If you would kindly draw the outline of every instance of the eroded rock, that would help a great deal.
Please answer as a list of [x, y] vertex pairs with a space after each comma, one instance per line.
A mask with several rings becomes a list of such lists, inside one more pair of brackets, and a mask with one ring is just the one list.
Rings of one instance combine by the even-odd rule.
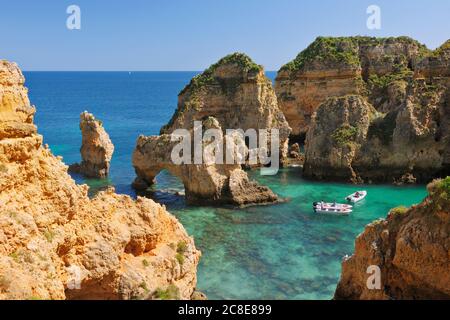
[[303, 51], [292, 61], [282, 67], [277, 74], [275, 89], [278, 97], [279, 105], [292, 129], [293, 140], [303, 141], [310, 126], [313, 114], [317, 109], [327, 98], [348, 95], [363, 95], [368, 94], [374, 107], [381, 112], [386, 112], [396, 103], [397, 91], [391, 92], [389, 97], [385, 84], [394, 80], [402, 80], [412, 76], [412, 70], [420, 58], [430, 52], [427, 48], [416, 41], [407, 37], [389, 38], [354, 37], [318, 37], [308, 48]]
[[[241, 205], [262, 204], [276, 202], [278, 197], [268, 188], [258, 185], [255, 181], [250, 181], [246, 172], [242, 170], [240, 163], [226, 164], [218, 164], [215, 160], [216, 149], [211, 148], [210, 152], [206, 152], [208, 145], [213, 147], [220, 141], [227, 141], [228, 137], [224, 137], [218, 120], [210, 117], [203, 121], [203, 127], [205, 131], [213, 128], [218, 129], [219, 138], [210, 140], [203, 140], [203, 160], [201, 164], [195, 164], [193, 158], [189, 164], [184, 163], [180, 164], [174, 163], [172, 153], [183, 138], [172, 139], [171, 135], [165, 134], [158, 136], [139, 136], [133, 156], [133, 165], [136, 171], [137, 177], [133, 185], [138, 190], [145, 190], [155, 182], [155, 178], [160, 171], [165, 169], [174, 175], [180, 178], [185, 187], [186, 200], [191, 204], [212, 205], [224, 204]], [[246, 144], [241, 140], [241, 146]]]
[[110, 163], [114, 150], [114, 146], [111, 141], [108, 134], [104, 128], [102, 122], [94, 117], [94, 115], [85, 111], [80, 116], [80, 128], [82, 135], [82, 145], [80, 150], [82, 159], [81, 164], [75, 164], [70, 166], [69, 171], [80, 173], [87, 177], [98, 178], [104, 178], [108, 176], [110, 167]]
[[87, 197], [88, 186], [78, 186], [67, 173], [67, 167], [42, 144], [42, 138], [32, 127], [32, 115], [35, 109], [30, 107], [19, 68], [14, 64], [2, 61], [0, 65], [0, 127], [8, 126], [7, 135], [0, 136], [0, 299], [146, 299], [171, 288], [178, 295], [174, 298], [189, 299], [196, 288], [196, 270], [200, 254], [181, 224], [161, 206], [149, 199], [139, 198], [135, 201], [128, 196], [115, 194], [111, 189], [99, 193], [92, 201]]
[[[357, 182], [378, 182], [399, 183], [408, 174], [415, 178], [408, 182], [426, 183], [437, 177], [442, 177], [450, 174], [450, 124], [449, 120], [450, 84], [447, 69], [450, 57], [448, 43], [432, 52], [411, 39], [401, 37], [382, 39], [356, 37], [358, 38], [327, 38], [319, 40], [298, 57], [293, 66], [288, 65], [287, 70], [297, 70], [293, 74], [301, 74], [312, 68], [328, 70], [337, 64], [361, 66], [361, 79], [364, 89], [359, 94], [335, 97], [321, 96], [324, 101], [318, 106], [314, 115], [309, 123], [305, 149], [306, 155], [304, 171], [307, 176], [322, 179], [334, 179]], [[361, 115], [359, 109], [347, 109], [348, 96], [359, 96], [359, 106], [370, 106], [372, 110], [369, 115]], [[364, 126], [360, 127], [350, 124], [349, 130], [340, 129], [342, 120], [349, 116], [364, 121]], [[308, 56], [307, 52], [319, 52], [321, 58]], [[341, 132], [344, 143], [336, 144]], [[330, 101], [337, 103], [336, 108], [330, 108]], [[348, 115], [343, 114], [339, 108], [345, 109]], [[318, 85], [310, 82], [311, 87]], [[294, 78], [293, 85], [297, 83]]]
[[272, 86], [271, 80], [266, 77], [263, 67], [254, 63], [247, 55], [239, 53], [234, 53], [223, 58], [211, 66], [201, 74], [195, 77], [191, 81], [180, 93], [178, 99], [178, 107], [170, 122], [161, 129], [161, 134], [169, 134], [179, 128], [190, 129], [194, 126], [194, 120], [200, 121], [209, 116], [215, 117], [224, 131], [228, 129], [241, 129], [245, 131], [249, 129], [263, 129], [269, 132], [273, 129], [279, 129], [280, 149], [280, 156], [282, 160], [287, 156], [288, 140], [291, 129], [278, 105], [276, 96]]

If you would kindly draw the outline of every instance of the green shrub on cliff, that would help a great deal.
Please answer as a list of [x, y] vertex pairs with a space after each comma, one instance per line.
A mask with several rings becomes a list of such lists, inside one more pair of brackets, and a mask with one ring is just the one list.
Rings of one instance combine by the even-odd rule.
[[401, 215], [406, 213], [406, 212], [410, 209], [404, 206], [400, 206], [392, 209], [391, 210], [391, 214], [397, 215]]
[[450, 40], [447, 40], [447, 41], [435, 50], [432, 53], [433, 56], [439, 56], [443, 54], [444, 52], [449, 51], [450, 51]]
[[344, 125], [334, 131], [332, 135], [332, 138], [337, 145], [341, 147], [342, 147], [351, 143], [355, 141], [358, 133], [358, 128], [350, 125]]
[[179, 243], [178, 241], [177, 248], [177, 253], [183, 254], [185, 253], [187, 249], [187, 245], [186, 242], [182, 241], [180, 241]]
[[156, 299], [167, 300], [175, 300], [179, 299], [179, 288], [172, 284], [171, 285], [170, 284], [166, 290], [159, 288], [154, 292], [154, 296]]
[[335, 64], [337, 63], [356, 67], [361, 65], [360, 58], [360, 48], [365, 47], [385, 45], [393, 43], [399, 43], [409, 45], [417, 48], [418, 57], [424, 57], [432, 52], [422, 44], [412, 38], [403, 36], [399, 37], [393, 37], [383, 38], [360, 36], [352, 37], [319, 37], [310, 45], [306, 49], [299, 53], [295, 59], [281, 67], [280, 71], [285, 71], [294, 72], [300, 70], [307, 64], [315, 61]]
[[449, 195], [450, 195], [450, 176], [447, 176], [446, 178], [440, 181], [439, 186], [440, 189], [445, 192]]
[[253, 62], [251, 58], [245, 54], [236, 52], [226, 56], [221, 59], [216, 63], [212, 65], [202, 73], [194, 77], [186, 87], [182, 90], [181, 95], [189, 89], [194, 92], [214, 82], [214, 78], [213, 75], [216, 69], [221, 66], [231, 64], [236, 64], [245, 72], [257, 72], [262, 71], [263, 67]]
[[372, 90], [376, 89], [383, 90], [387, 89], [389, 85], [396, 81], [406, 81], [413, 78], [413, 71], [409, 69], [403, 65], [399, 65], [394, 68], [394, 72], [380, 76], [372, 73], [369, 77], [368, 82], [369, 89]]
[[282, 72], [283, 70], [293, 72], [302, 69], [307, 64], [316, 61], [334, 63], [343, 64], [353, 66], [358, 66], [360, 63], [358, 55], [358, 50], [356, 43], [352, 37], [318, 37], [314, 42], [307, 47], [304, 51], [300, 52], [294, 60], [281, 67]]

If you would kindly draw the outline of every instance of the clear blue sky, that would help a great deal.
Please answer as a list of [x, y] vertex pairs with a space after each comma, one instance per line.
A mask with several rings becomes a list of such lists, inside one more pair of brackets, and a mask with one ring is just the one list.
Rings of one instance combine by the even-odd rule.
[[[15, 61], [25, 70], [202, 70], [228, 53], [239, 51], [249, 54], [256, 62], [265, 66], [266, 70], [276, 70], [295, 56], [319, 35], [332, 36], [366, 35], [375, 36], [389, 36], [408, 35], [434, 49], [450, 37], [450, 0], [325, 0], [321, 1], [279, 0], [132, 0], [125, 1], [108, 0], [28, 0], [0, 0], [0, 58]], [[371, 3], [382, 7], [382, 30], [369, 30], [366, 26], [366, 9]], [[81, 7], [82, 30], [67, 30], [66, 25], [66, 8], [73, 3]]]

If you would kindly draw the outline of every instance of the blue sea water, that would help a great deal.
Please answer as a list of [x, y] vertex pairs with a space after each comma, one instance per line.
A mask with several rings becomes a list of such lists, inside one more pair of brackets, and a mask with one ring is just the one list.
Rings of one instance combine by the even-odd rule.
[[[251, 171], [251, 176], [269, 187], [280, 196], [289, 199], [285, 203], [269, 206], [262, 206], [239, 209], [186, 206], [183, 197], [165, 192], [167, 188], [183, 190], [183, 186], [178, 179], [162, 171], [155, 187], [155, 200], [165, 204], [171, 212], [177, 216], [195, 240], [197, 246], [203, 253], [198, 271], [198, 289], [206, 293], [210, 299], [331, 299], [340, 275], [342, 257], [353, 252], [354, 240], [369, 222], [386, 215], [390, 208], [402, 205], [409, 205], [420, 202], [426, 193], [424, 186], [398, 187], [387, 185], [371, 185], [357, 187], [368, 190], [367, 198], [355, 206], [353, 214], [347, 217], [316, 215], [311, 212], [311, 202], [319, 200], [338, 201], [356, 190], [354, 186], [346, 184], [315, 182], [304, 180], [298, 168], [281, 169], [277, 176], [260, 176], [258, 171]], [[131, 163], [131, 157], [137, 137], [141, 134], [149, 135], [158, 133], [161, 126], [168, 122], [176, 107], [178, 93], [198, 72], [64, 72], [25, 72], [26, 82], [32, 103], [38, 108], [35, 120], [40, 132], [55, 154], [63, 156], [65, 162], [69, 164], [80, 160], [79, 150], [81, 142], [81, 135], [78, 126], [80, 113], [86, 109], [102, 120], [115, 146], [110, 178], [102, 180], [86, 180], [79, 176], [73, 176], [77, 182], [90, 184], [93, 193], [106, 185], [114, 185], [119, 193], [135, 195], [130, 185], [135, 176]], [[276, 73], [269, 72], [268, 76], [273, 79]]]

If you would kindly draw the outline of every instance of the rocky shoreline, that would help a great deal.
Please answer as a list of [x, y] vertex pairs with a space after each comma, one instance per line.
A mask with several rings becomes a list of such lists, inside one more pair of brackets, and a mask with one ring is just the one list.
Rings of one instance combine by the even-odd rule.
[[116, 194], [113, 189], [98, 193], [92, 200], [88, 198], [88, 186], [77, 185], [67, 172], [68, 167], [45, 146], [33, 123], [35, 108], [30, 105], [22, 73], [16, 64], [0, 60], [0, 295], [0, 299], [156, 299], [163, 297], [175, 299], [189, 299], [194, 292], [196, 285], [196, 272], [200, 254], [183, 227], [164, 207], [149, 199], [141, 198], [134, 200], [128, 196]]
[[[193, 121], [199, 121], [205, 130], [216, 128], [227, 145], [238, 141], [248, 154], [252, 149], [242, 138], [225, 136], [226, 129], [279, 131], [280, 143], [276, 153], [281, 165], [303, 165], [304, 176], [316, 180], [335, 180], [356, 183], [425, 183], [441, 177], [428, 186], [429, 195], [422, 203], [409, 209], [401, 208], [393, 209], [385, 220], [371, 223], [355, 242], [355, 254], [344, 261], [341, 278], [334, 299], [449, 299], [450, 278], [448, 274], [450, 188], [450, 133], [450, 40], [434, 51], [407, 37], [389, 38], [350, 37], [342, 38], [319, 37], [293, 60], [279, 70], [274, 88], [261, 67], [244, 54], [235, 53], [223, 58], [192, 80], [179, 94], [177, 108], [171, 120], [161, 128], [160, 136], [138, 136], [132, 162], [137, 176], [132, 187], [143, 192], [153, 185], [158, 172], [166, 169], [184, 183], [186, 203], [197, 205], [226, 205], [241, 206], [275, 204], [281, 199], [267, 187], [250, 180], [245, 169], [253, 166], [248, 163], [222, 164], [173, 163], [171, 156], [176, 142], [170, 135], [179, 128], [194, 133]], [[147, 198], [119, 195], [112, 189], [100, 192], [90, 200], [87, 185], [77, 185], [67, 172], [69, 168], [44, 145], [32, 120], [36, 110], [29, 101], [24, 77], [16, 64], [0, 60], [0, 299], [205, 299], [196, 290], [197, 268], [201, 254], [181, 224], [164, 207]], [[80, 117], [80, 128], [82, 132], [81, 163], [70, 166], [70, 171], [81, 173], [88, 177], [103, 178], [108, 175], [114, 147], [101, 122], [85, 111]], [[381, 290], [368, 290], [366, 267], [371, 265], [380, 266], [383, 281]], [[202, 139], [204, 149], [217, 145], [216, 139]], [[211, 148], [206, 157], [214, 158], [216, 149]], [[253, 167], [265, 167], [261, 162]]]

